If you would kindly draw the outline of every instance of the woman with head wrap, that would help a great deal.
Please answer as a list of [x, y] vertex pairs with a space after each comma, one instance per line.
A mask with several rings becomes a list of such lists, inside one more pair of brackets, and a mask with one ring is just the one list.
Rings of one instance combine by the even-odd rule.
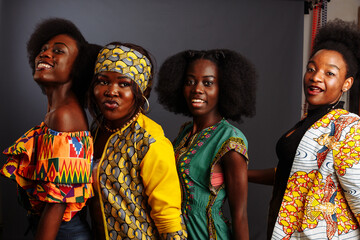
[[95, 74], [90, 91], [90, 110], [95, 120], [92, 131], [94, 138], [94, 157], [95, 161], [93, 173], [96, 197], [92, 199], [91, 206], [92, 220], [97, 239], [186, 239], [186, 234], [181, 223], [181, 213], [180, 209], [181, 199], [180, 187], [175, 165], [174, 153], [171, 143], [164, 135], [162, 127], [143, 114], [149, 109], [148, 97], [150, 93], [153, 76], [153, 63], [149, 53], [143, 48], [134, 44], [114, 42], [107, 45], [99, 52], [95, 67]]

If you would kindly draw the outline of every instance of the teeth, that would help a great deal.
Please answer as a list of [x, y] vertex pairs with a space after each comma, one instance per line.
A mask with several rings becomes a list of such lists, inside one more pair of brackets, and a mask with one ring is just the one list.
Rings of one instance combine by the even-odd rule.
[[192, 102], [195, 103], [203, 103], [204, 101], [200, 99], [193, 99]]
[[44, 68], [48, 69], [52, 67], [52, 66], [46, 63], [39, 63], [38, 66], [38, 68]]
[[318, 90], [322, 91], [322, 89], [318, 87], [317, 87], [312, 86], [308, 88], [311, 90]]

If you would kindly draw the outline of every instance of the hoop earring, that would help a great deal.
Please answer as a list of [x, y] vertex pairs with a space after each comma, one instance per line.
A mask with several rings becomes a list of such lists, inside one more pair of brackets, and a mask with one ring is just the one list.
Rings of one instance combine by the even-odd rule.
[[147, 110], [146, 108], [145, 112], [148, 112], [150, 107], [150, 105], [148, 100], [143, 94], [142, 96], [145, 100], [147, 105]]

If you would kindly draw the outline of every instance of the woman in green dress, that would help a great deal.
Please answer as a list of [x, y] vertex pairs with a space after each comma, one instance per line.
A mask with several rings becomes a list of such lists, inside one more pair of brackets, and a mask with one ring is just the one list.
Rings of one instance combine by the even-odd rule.
[[[193, 121], [183, 125], [178, 136], [174, 142], [174, 146], [178, 172], [182, 188], [182, 210], [190, 239], [249, 239], [247, 213], [247, 183], [248, 143], [242, 132], [226, 120], [241, 121], [243, 116], [253, 116], [255, 111], [255, 83], [256, 75], [252, 64], [240, 54], [230, 50], [222, 50], [196, 51], [189, 50], [179, 53], [167, 59], [161, 67], [159, 73], [159, 79], [156, 89], [158, 93], [160, 103], [170, 111], [192, 117]], [[226, 198], [228, 198], [232, 221], [227, 221], [222, 210]]]

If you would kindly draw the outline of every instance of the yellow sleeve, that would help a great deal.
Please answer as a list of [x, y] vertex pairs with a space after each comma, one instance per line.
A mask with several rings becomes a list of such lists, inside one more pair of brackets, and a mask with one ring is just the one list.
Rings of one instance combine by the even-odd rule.
[[181, 194], [180, 185], [177, 172], [176, 170], [175, 159], [172, 145], [168, 139], [164, 137], [158, 137], [154, 143], [150, 145], [150, 148], [143, 160], [141, 164], [141, 174], [143, 181], [146, 195], [149, 197], [148, 202], [151, 208], [151, 216], [155, 223], [159, 233], [169, 233], [182, 230], [181, 221]]

